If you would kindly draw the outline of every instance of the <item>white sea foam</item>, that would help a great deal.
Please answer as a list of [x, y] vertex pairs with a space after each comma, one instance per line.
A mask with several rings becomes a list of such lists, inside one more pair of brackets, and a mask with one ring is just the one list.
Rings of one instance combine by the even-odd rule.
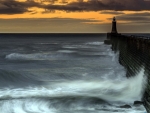
[[63, 48], [71, 49], [75, 49], [79, 47], [76, 45], [64, 45]]
[[85, 44], [92, 45], [101, 45], [105, 43], [103, 42], [89, 42]]
[[53, 43], [38, 43], [36, 44], [44, 45], [55, 44], [59, 44], [55, 42], [51, 42]]
[[[57, 58], [63, 58], [67, 57], [67, 54], [75, 53], [78, 51], [70, 50], [59, 50], [55, 53], [34, 53], [28, 54], [16, 53], [12, 53], [5, 56], [6, 59], [11, 60], [49, 60]], [[106, 51], [108, 52], [91, 52], [93, 53], [89, 52], [78, 52], [79, 54], [84, 55], [91, 55], [89, 56], [98, 55], [103, 55], [110, 56], [114, 57], [115, 54], [111, 51]]]
[[74, 49], [78, 48], [79, 50], [79, 48], [83, 49], [92, 48], [96, 48], [91, 46], [88, 45], [88, 44], [85, 44], [81, 45], [65, 45], [61, 48]]
[[75, 81], [69, 82], [71, 81], [66, 81], [59, 83], [55, 83], [48, 85], [48, 84], [43, 87], [33, 88], [34, 87], [29, 88], [11, 89], [1, 89], [0, 94], [0, 98], [5, 98], [9, 97], [13, 98], [30, 97], [53, 97], [72, 96], [80, 96], [95, 97], [103, 99], [109, 101], [117, 101], [128, 102], [132, 102], [136, 100], [140, 100], [142, 97], [143, 92], [145, 87], [145, 83], [146, 79], [144, 75], [144, 71], [143, 69], [134, 77], [132, 77], [123, 81], [114, 81], [110, 80], [100, 81], [95, 80], [91, 81]]
[[111, 51], [107, 51], [109, 52], [77, 52], [81, 55], [86, 55], [93, 56], [97, 55], [102, 56], [109, 56], [114, 57], [114, 53]]
[[[98, 112], [101, 113], [114, 113], [110, 111], [117, 110], [118, 110], [118, 113], [130, 113], [134, 112], [139, 113], [145, 112], [145, 111], [144, 107], [140, 106], [134, 108], [134, 107], [128, 109], [116, 107], [121, 105], [116, 103], [121, 102], [126, 103], [132, 105], [135, 100], [141, 100], [145, 88], [146, 82], [146, 77], [144, 74], [144, 69], [140, 69], [142, 70], [135, 76], [128, 79], [125, 79], [124, 81], [108, 79], [102, 80], [92, 80], [88, 81], [84, 80], [72, 81], [62, 81], [50, 83], [47, 83], [41, 87], [29, 87], [25, 88], [9, 89], [11, 88], [0, 89], [0, 100], [1, 98], [0, 105], [0, 109], [1, 113], [9, 113], [13, 111], [15, 113], [56, 113], [61, 111], [61, 109], [56, 108], [61, 106], [64, 110], [69, 110], [75, 112], [73, 113], [77, 113], [78, 110], [82, 113], [81, 111], [88, 110], [94, 113]], [[84, 104], [85, 100], [76, 101], [70, 106], [66, 108], [63, 107], [64, 104], [68, 104], [56, 100], [53, 102], [49, 101], [51, 100], [46, 101], [40, 98], [45, 98], [49, 97], [55, 99], [53, 98], [62, 97], [69, 97], [67, 96], [72, 97], [70, 96], [77, 97], [77, 98], [82, 96], [85, 97], [94, 97], [102, 99], [110, 102], [113, 106], [106, 105], [105, 109], [109, 110], [107, 111], [103, 110], [103, 105], [95, 106], [87, 103], [88, 106], [84, 106]], [[57, 103], [55, 107], [51, 104], [56, 103]]]
[[1, 104], [0, 109], [1, 111], [0, 112], [3, 113], [13, 113], [11, 112], [16, 113], [57, 113], [54, 111], [56, 111], [55, 109], [51, 107], [50, 109], [49, 106], [49, 101], [45, 101], [38, 99], [39, 100], [35, 99], [20, 99], [22, 100], [17, 99], [15, 100], [5, 100], [4, 103], [6, 104]]
[[56, 52], [65, 53], [75, 53], [77, 51], [67, 50], [59, 50]]
[[[85, 113], [86, 111], [94, 113], [114, 113], [114, 111], [117, 111], [117, 113], [146, 113], [142, 106], [139, 106], [135, 108], [134, 107], [129, 109], [116, 107], [114, 106], [105, 105], [105, 107], [100, 105], [96, 106], [95, 105], [91, 105], [88, 103], [87, 102], [85, 107], [83, 100], [79, 101], [75, 101], [74, 103], [70, 103], [66, 108], [65, 104], [67, 104], [67, 103], [59, 101], [58, 100], [52, 101], [48, 99], [47, 100], [43, 99], [38, 99], [35, 98], [31, 99], [25, 99], [7, 100], [6, 99], [5, 104], [1, 104], [0, 108], [1, 112], [2, 113], [12, 113], [13, 110], [13, 113], [66, 113], [66, 111], [70, 112], [79, 113]], [[136, 110], [137, 108], [141, 110]]]
[[26, 54], [16, 53], [12, 53], [7, 55], [6, 56], [5, 58], [9, 60], [52, 60], [58, 58], [63, 58], [66, 56], [62, 54], [50, 53], [38, 53]]
[[[91, 81], [71, 81], [73, 82], [66, 81], [57, 83], [47, 84], [43, 87], [30, 87], [26, 88], [10, 89], [9, 88], [0, 90], [0, 99], [2, 99], [0, 108], [1, 112], [2, 113], [9, 113], [13, 111], [15, 112], [13, 113], [36, 113], [34, 112], [41, 113], [54, 113], [58, 112], [57, 106], [60, 107], [64, 107], [62, 106], [66, 103], [60, 103], [62, 102], [56, 100], [52, 103], [49, 99], [48, 101], [38, 98], [39, 97], [48, 97], [52, 98], [57, 97], [65, 97], [72, 96], [79, 97], [77, 96], [90, 97], [94, 97], [103, 99], [110, 102], [124, 102], [129, 104], [134, 102], [136, 100], [141, 100], [145, 86], [146, 82], [146, 78], [144, 74], [144, 69], [140, 69], [142, 70], [134, 77], [132, 77], [123, 81], [114, 81], [110, 80], [100, 81], [95, 80]], [[135, 111], [136, 113], [140, 113], [145, 112], [145, 110], [143, 106], [133, 107], [130, 109], [121, 108], [117, 107], [121, 104], [117, 104], [113, 106], [106, 105], [106, 109], [111, 111], [103, 111], [104, 107], [100, 105], [98, 106], [94, 106], [89, 104], [88, 107], [81, 105], [85, 102], [82, 100], [80, 101], [76, 101], [71, 105], [67, 108], [63, 108], [63, 109], [72, 110], [76, 113], [75, 111], [78, 110], [83, 110], [85, 109], [91, 111], [91, 110], [95, 113], [95, 109], [100, 109], [99, 113], [107, 113], [114, 110], [118, 110], [118, 113], [131, 113]], [[55, 107], [55, 108], [50, 104], [57, 103]], [[34, 99], [29, 99], [32, 97]], [[141, 109], [137, 111], [136, 109]]]

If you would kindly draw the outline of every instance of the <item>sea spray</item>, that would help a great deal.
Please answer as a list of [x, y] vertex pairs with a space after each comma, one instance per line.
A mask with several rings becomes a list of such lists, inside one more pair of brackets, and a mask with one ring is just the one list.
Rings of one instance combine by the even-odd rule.
[[63, 96], [65, 96], [64, 91], [65, 92], [74, 92], [74, 94], [79, 94], [77, 95], [84, 96], [95, 97], [103, 99], [107, 101], [117, 101], [128, 102], [132, 102], [136, 100], [141, 100], [145, 87], [146, 80], [146, 76], [144, 74], [144, 69], [141, 69], [141, 70], [138, 74], [133, 77], [127, 79], [123, 81], [113, 80], [115, 81], [110, 80], [100, 81], [94, 80], [96, 81], [81, 81], [65, 82], [56, 84], [55, 88], [56, 87], [59, 87], [59, 90], [64, 92], [61, 92]]
[[1, 89], [0, 94], [0, 98], [2, 99], [9, 98], [13, 98], [40, 97], [61, 97], [74, 96], [93, 97], [102, 99], [108, 101], [115, 101], [128, 102], [133, 102], [136, 100], [141, 100], [144, 90], [145, 86], [146, 78], [144, 75], [144, 69], [140, 69], [142, 70], [135, 76], [127, 79], [123, 81], [115, 80], [100, 80], [82, 81], [84, 80], [79, 81], [75, 81], [69, 82], [71, 81], [65, 81], [58, 83], [46, 83], [45, 86], [41, 87], [30, 87], [26, 88], [10, 89], [9, 88], [5, 89]]
[[[71, 81], [73, 82], [66, 81], [59, 83], [48, 83], [44, 85], [42, 86], [44, 87], [31, 87], [25, 88], [11, 89], [7, 88], [3, 89], [0, 90], [0, 99], [1, 99], [0, 103], [0, 107], [1, 113], [9, 113], [13, 111], [15, 113], [36, 113], [34, 112], [43, 113], [62, 113], [60, 112], [66, 113], [66, 111], [73, 111], [74, 113], [78, 113], [80, 110], [80, 113], [85, 113], [85, 109], [87, 112], [87, 110], [93, 113], [97, 113], [97, 110], [99, 110], [99, 113], [112, 113], [113, 109], [119, 113], [129, 113], [138, 112], [134, 106], [131, 109], [121, 108], [119, 106], [126, 103], [132, 105], [134, 100], [141, 100], [144, 90], [146, 82], [146, 78], [144, 74], [144, 69], [140, 69], [142, 70], [135, 76], [127, 79], [123, 81], [115, 80], [110, 80], [100, 81], [96, 80], [86, 81]], [[137, 113], [140, 113], [144, 111], [142, 106], [137, 106], [139, 107], [137, 108], [141, 110], [142, 111]], [[110, 102], [111, 104], [104, 103], [101, 99]], [[119, 103], [122, 102], [124, 103]]]
[[50, 52], [44, 53], [36, 53], [28, 54], [14, 53], [9, 54], [5, 56], [5, 59], [10, 60], [51, 60], [61, 58], [66, 59], [63, 57], [67, 57], [68, 58], [67, 52], [68, 53], [73, 53], [76, 51], [71, 51], [67, 50], [69, 51], [58, 51], [58, 53], [53, 52], [55, 53], [48, 53]]

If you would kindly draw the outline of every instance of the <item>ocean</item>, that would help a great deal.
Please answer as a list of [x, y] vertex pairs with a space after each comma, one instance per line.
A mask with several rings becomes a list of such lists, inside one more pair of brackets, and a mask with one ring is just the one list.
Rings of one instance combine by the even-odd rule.
[[106, 38], [106, 34], [0, 34], [0, 113], [147, 113], [143, 105], [133, 105], [134, 101], [141, 100], [143, 95], [145, 84], [146, 79], [144, 76], [144, 69], [139, 70], [136, 76], [128, 78], [126, 76], [126, 71], [124, 67], [119, 64], [118, 57], [118, 53], [111, 50], [111, 45], [105, 45], [104, 41]]

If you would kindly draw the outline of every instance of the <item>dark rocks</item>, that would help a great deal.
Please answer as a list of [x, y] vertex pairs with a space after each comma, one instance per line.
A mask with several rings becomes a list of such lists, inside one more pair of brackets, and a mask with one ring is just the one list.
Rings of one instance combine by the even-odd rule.
[[[136, 106], [139, 105], [143, 105], [143, 102], [141, 101], [134, 101], [134, 104], [132, 104]], [[118, 107], [121, 108], [128, 108], [126, 109], [132, 108], [130, 105], [126, 104]]]
[[143, 102], [141, 101], [134, 101], [134, 105], [143, 105]]
[[133, 108], [131, 106], [126, 104], [127, 105], [120, 106], [120, 108]]

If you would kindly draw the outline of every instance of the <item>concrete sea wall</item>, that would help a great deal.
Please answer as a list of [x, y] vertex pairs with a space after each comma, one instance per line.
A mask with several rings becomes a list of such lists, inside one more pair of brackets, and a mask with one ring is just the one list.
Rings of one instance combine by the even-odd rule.
[[118, 52], [119, 54], [119, 59], [118, 59], [120, 64], [125, 67], [127, 73], [126, 74], [127, 77], [135, 76], [140, 70], [143, 66], [145, 69], [145, 77], [146, 75], [148, 79], [146, 87], [146, 90], [143, 97], [143, 103], [148, 113], [150, 113], [150, 38], [146, 37], [130, 36], [123, 35], [114, 33], [107, 33], [107, 41], [106, 39], [105, 44], [109, 44], [113, 45], [111, 47], [114, 52]]

